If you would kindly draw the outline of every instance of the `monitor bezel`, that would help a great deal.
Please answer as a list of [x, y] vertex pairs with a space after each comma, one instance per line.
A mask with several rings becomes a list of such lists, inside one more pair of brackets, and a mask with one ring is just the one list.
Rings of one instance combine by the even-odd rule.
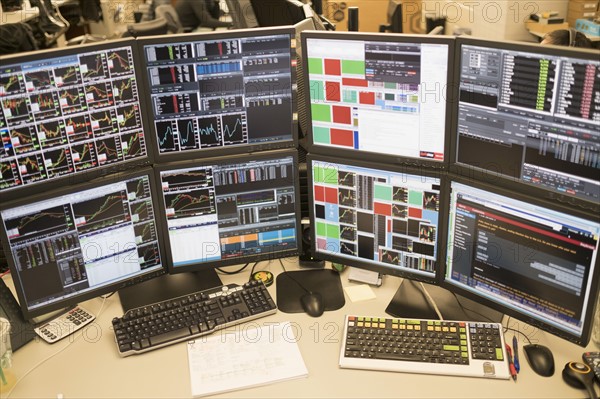
[[[307, 157], [308, 201], [310, 227], [310, 238], [311, 250], [315, 258], [387, 275], [438, 285], [440, 280], [443, 276], [444, 265], [442, 263], [445, 258], [446, 228], [445, 224], [447, 220], [444, 216], [447, 212], [447, 178], [445, 172], [441, 170], [422, 168], [414, 168], [409, 166], [378, 163], [362, 160], [358, 160], [340, 157], [309, 153]], [[377, 264], [369, 262], [358, 257], [351, 258], [316, 250], [316, 240], [314, 204], [314, 184], [312, 168], [315, 161], [322, 162], [331, 162], [337, 164], [344, 164], [349, 166], [367, 168], [403, 174], [409, 174], [439, 179], [440, 183], [439, 198], [437, 251], [436, 258], [436, 269], [434, 274], [430, 276], [413, 272], [408, 268], [403, 267], [387, 266], [381, 262]]]
[[208, 158], [160, 164], [154, 167], [157, 186], [161, 185], [161, 172], [205, 166], [234, 164], [251, 161], [274, 160], [288, 157], [292, 157], [292, 164], [295, 169], [293, 174], [294, 180], [293, 184], [294, 188], [296, 235], [296, 247], [285, 251], [273, 252], [269, 251], [261, 254], [253, 254], [249, 256], [199, 262], [187, 265], [174, 266], [166, 214], [163, 192], [159, 186], [159, 202], [157, 211], [161, 220], [159, 233], [163, 236], [164, 244], [163, 257], [167, 266], [169, 274], [173, 274], [189, 272], [198, 272], [208, 269], [215, 269], [220, 267], [291, 257], [298, 255], [301, 251], [302, 242], [301, 227], [300, 190], [299, 177], [298, 154], [297, 149], [282, 149], [273, 151]]
[[[431, 36], [419, 34], [373, 33], [351, 32], [319, 31], [302, 31], [301, 36], [302, 64], [302, 75], [297, 83], [304, 85], [306, 114], [308, 125], [306, 134], [308, 151], [313, 153], [328, 154], [348, 158], [363, 159], [378, 162], [417, 167], [427, 167], [437, 169], [448, 169], [450, 149], [451, 108], [449, 104], [455, 96], [453, 80], [454, 76], [453, 70], [455, 49], [455, 38], [447, 36]], [[447, 83], [445, 96], [441, 93], [441, 100], [446, 102], [444, 130], [444, 161], [431, 160], [424, 158], [412, 158], [389, 154], [319, 145], [314, 142], [312, 118], [308, 64], [308, 50], [307, 39], [351, 40], [425, 44], [444, 44], [448, 46]]]
[[[5, 229], [3, 220], [1, 221], [0, 232], [2, 247], [6, 257], [23, 314], [26, 319], [31, 319], [53, 311], [74, 306], [78, 303], [143, 282], [167, 273], [167, 269], [164, 254], [164, 240], [160, 234], [161, 228], [161, 221], [155, 217], [157, 240], [161, 254], [161, 267], [146, 272], [142, 271], [137, 275], [128, 277], [110, 284], [105, 285], [89, 291], [71, 296], [65, 299], [57, 300], [49, 304], [32, 309], [27, 306], [23, 288], [15, 276], [19, 275], [10, 250], [7, 233]], [[81, 184], [65, 186], [49, 191], [41, 191], [37, 194], [8, 202], [3, 202], [0, 206], [0, 210], [8, 209], [46, 200], [52, 198], [73, 194], [79, 191], [93, 189], [105, 185], [147, 175], [153, 200], [153, 205], [157, 206], [160, 199], [152, 167], [145, 167], [134, 171], [114, 173]]]
[[446, 239], [446, 256], [444, 260], [442, 274], [440, 278], [440, 285], [451, 292], [475, 301], [540, 329], [581, 346], [587, 346], [592, 333], [596, 303], [600, 287], [600, 246], [599, 246], [594, 266], [593, 275], [588, 276], [591, 282], [582, 335], [577, 336], [546, 323], [540, 318], [529, 316], [500, 302], [494, 301], [457, 285], [446, 277], [448, 269], [447, 254], [451, 251], [448, 240], [450, 236], [450, 205], [452, 186], [453, 181], [459, 183], [495, 194], [549, 209], [558, 212], [595, 222], [600, 224], [600, 214], [589, 213], [577, 208], [573, 208], [566, 205], [537, 196], [529, 195], [520, 190], [520, 186], [513, 186], [513, 190], [453, 174], [448, 177], [448, 187], [446, 200], [447, 210], [445, 214], [445, 230], [444, 235]]
[[[0, 56], [0, 65], [4, 66], [17, 63], [24, 63], [49, 58], [55, 58], [76, 55], [86, 52], [100, 51], [129, 46], [132, 52], [133, 63], [135, 70], [135, 77], [138, 90], [140, 113], [140, 117], [143, 127], [142, 131], [146, 132], [149, 125], [147, 103], [142, 94], [143, 81], [141, 73], [141, 60], [136, 39], [132, 38], [121, 38], [111, 41], [90, 43], [77, 46], [46, 49], [37, 51], [6, 56]], [[17, 199], [23, 196], [34, 195], [42, 189], [52, 189], [55, 183], [60, 184], [76, 184], [116, 173], [124, 172], [151, 165], [155, 162], [154, 149], [150, 144], [148, 135], [144, 132], [144, 137], [146, 144], [146, 155], [135, 159], [121, 161], [78, 172], [1, 190], [0, 195], [3, 201]]]
[[[144, 99], [147, 111], [148, 127], [147, 139], [151, 146], [156, 163], [183, 161], [195, 157], [212, 157], [248, 153], [259, 151], [289, 148], [296, 148], [298, 144], [297, 92], [296, 52], [296, 33], [293, 27], [274, 27], [222, 30], [207, 32], [142, 37], [136, 39], [140, 58], [144, 64], [141, 81], [145, 92]], [[186, 43], [226, 39], [241, 39], [251, 37], [277, 35], [283, 35], [290, 36], [290, 67], [292, 88], [290, 101], [291, 113], [291, 136], [289, 140], [284, 140], [262, 143], [235, 145], [220, 148], [216, 147], [183, 151], [172, 151], [161, 153], [158, 144], [151, 93], [151, 84], [145, 62], [145, 47], [149, 46]]]
[[453, 81], [455, 85], [455, 94], [451, 103], [452, 113], [451, 118], [452, 124], [450, 133], [449, 171], [454, 174], [462, 176], [511, 189], [515, 187], [515, 183], [520, 184], [519, 191], [527, 193], [532, 196], [536, 196], [591, 212], [600, 213], [600, 203], [530, 184], [525, 182], [518, 177], [513, 176], [471, 165], [457, 162], [459, 138], [457, 128], [459, 113], [459, 95], [461, 71], [460, 64], [463, 45], [487, 47], [494, 49], [530, 52], [536, 54], [546, 54], [550, 56], [563, 56], [568, 55], [585, 60], [598, 61], [598, 50], [550, 45], [541, 45], [533, 43], [509, 41], [495, 41], [470, 37], [460, 36], [456, 38], [454, 61], [455, 60]]

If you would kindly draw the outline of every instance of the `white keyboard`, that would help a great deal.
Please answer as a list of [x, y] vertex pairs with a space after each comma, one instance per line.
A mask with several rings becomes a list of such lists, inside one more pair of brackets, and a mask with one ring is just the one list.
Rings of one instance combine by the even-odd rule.
[[48, 322], [34, 329], [37, 334], [48, 343], [54, 343], [82, 328], [94, 320], [95, 316], [81, 307], [77, 305], [76, 307]]
[[502, 327], [500, 323], [479, 323], [471, 322], [389, 318], [353, 316], [346, 316], [344, 332], [340, 356], [340, 367], [347, 368], [403, 372], [491, 378], [498, 379], [510, 379], [510, 375]]

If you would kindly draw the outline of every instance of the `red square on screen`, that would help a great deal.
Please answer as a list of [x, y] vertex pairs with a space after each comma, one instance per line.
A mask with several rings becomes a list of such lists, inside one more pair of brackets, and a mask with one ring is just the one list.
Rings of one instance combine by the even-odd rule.
[[374, 205], [374, 213], [379, 215], [390, 216], [391, 216], [391, 205], [389, 204], [379, 203], [375, 202]]
[[409, 207], [408, 210], [408, 216], [414, 218], [422, 218], [422, 209], [418, 208], [413, 208]]
[[333, 120], [333, 122], [338, 123], [346, 124], [350, 125], [352, 120], [351, 117], [351, 108], [349, 107], [337, 106], [332, 106]]
[[335, 188], [331, 188], [327, 187], [326, 189], [325, 187], [325, 201], [328, 203], [337, 204], [338, 202], [338, 190]]
[[327, 101], [329, 101], [340, 102], [341, 98], [341, 94], [340, 85], [338, 82], [325, 82], [325, 97]]
[[360, 104], [374, 105], [375, 103], [375, 93], [373, 92], [359, 92], [359, 100]]
[[325, 190], [323, 186], [314, 186], [314, 197], [315, 201], [325, 202]]
[[324, 71], [326, 75], [333, 75], [337, 76], [341, 75], [341, 64], [340, 60], [336, 59], [325, 59], [324, 62]]
[[317, 240], [316, 245], [318, 249], [325, 250], [327, 249], [327, 240], [325, 239], [317, 238]]
[[354, 147], [354, 136], [353, 131], [341, 129], [336, 129], [332, 128], [330, 131], [330, 140], [331, 144], [344, 146], [349, 147]]

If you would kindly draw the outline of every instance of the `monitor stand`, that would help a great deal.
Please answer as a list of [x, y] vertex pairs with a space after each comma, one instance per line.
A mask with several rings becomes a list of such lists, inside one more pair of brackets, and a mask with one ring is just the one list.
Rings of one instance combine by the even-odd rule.
[[[427, 291], [435, 303], [439, 310], [445, 320], [489, 322], [501, 322], [504, 314], [462, 296], [456, 296], [448, 290], [438, 286], [423, 283]], [[419, 283], [408, 279], [403, 279], [402, 283], [386, 309], [386, 313], [396, 317], [439, 320], [438, 316]]]
[[166, 274], [123, 289], [119, 290], [119, 296], [124, 313], [131, 309], [177, 297], [208, 289], [222, 285], [221, 279], [214, 269], [210, 268], [201, 271], [172, 274]]

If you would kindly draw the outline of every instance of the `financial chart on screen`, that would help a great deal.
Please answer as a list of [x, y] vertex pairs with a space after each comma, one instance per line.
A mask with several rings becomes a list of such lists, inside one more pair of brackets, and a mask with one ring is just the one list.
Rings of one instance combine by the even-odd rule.
[[206, 164], [190, 164], [184, 167], [160, 167], [159, 171], [164, 205], [162, 216], [168, 229], [167, 236], [167, 246], [175, 270], [182, 267], [203, 265], [213, 267], [227, 263], [232, 264], [294, 253], [298, 248], [299, 203], [297, 199], [295, 156], [289, 155], [275, 155], [270, 154], [252, 157], [233, 157], [225, 162]]
[[329, 160], [325, 161], [315, 160], [312, 164], [313, 213], [317, 255], [334, 256], [340, 261], [344, 259], [365, 262], [386, 267], [391, 270], [401, 269], [434, 277], [436, 271], [436, 258], [438, 250], [438, 239], [440, 196], [440, 180], [437, 178], [360, 166]]
[[225, 34], [194, 36], [185, 41], [169, 42], [164, 39], [142, 41], [146, 63], [146, 78], [149, 84], [153, 121], [159, 156], [184, 157], [195, 151], [216, 152], [261, 146], [268, 148], [289, 147], [293, 145], [294, 131], [292, 96], [294, 77], [292, 66], [292, 33], [280, 29], [278, 33], [261, 31], [241, 34], [229, 33]]
[[499, 175], [559, 194], [591, 201], [597, 204], [600, 199], [600, 83], [600, 61], [597, 54], [567, 49], [553, 52], [537, 46], [466, 43], [460, 46], [459, 97], [456, 124], [457, 143], [456, 162], [470, 168], [488, 171], [490, 176]]
[[148, 169], [145, 174], [115, 178], [111, 177], [111, 181], [84, 188], [78, 185], [71, 186], [62, 194], [44, 195], [43, 199], [15, 205], [1, 211], [3, 233], [7, 241], [5, 246], [7, 257], [14, 266], [14, 281], [22, 296], [24, 309], [33, 312], [61, 304], [87, 294], [91, 294], [108, 286], [125, 282], [133, 278], [162, 271], [155, 203], [151, 187], [152, 176]]
[[147, 157], [138, 84], [135, 73], [132, 47], [121, 44], [102, 50], [87, 47], [79, 53], [66, 54], [62, 49], [22, 59], [18, 57], [7, 59], [0, 68], [0, 135], [2, 142], [0, 149], [0, 190], [8, 189], [50, 180], [125, 162], [143, 159]]
[[312, 128], [312, 144], [316, 147], [332, 147], [352, 152], [368, 153], [441, 163], [444, 159], [447, 122], [446, 92], [448, 80], [450, 44], [441, 42], [412, 42], [411, 38], [394, 41], [383, 38], [369, 38], [345, 36], [331, 37], [323, 34], [323, 38], [308, 36], [303, 44], [306, 55], [304, 61], [308, 74], [310, 98], [310, 121]]

